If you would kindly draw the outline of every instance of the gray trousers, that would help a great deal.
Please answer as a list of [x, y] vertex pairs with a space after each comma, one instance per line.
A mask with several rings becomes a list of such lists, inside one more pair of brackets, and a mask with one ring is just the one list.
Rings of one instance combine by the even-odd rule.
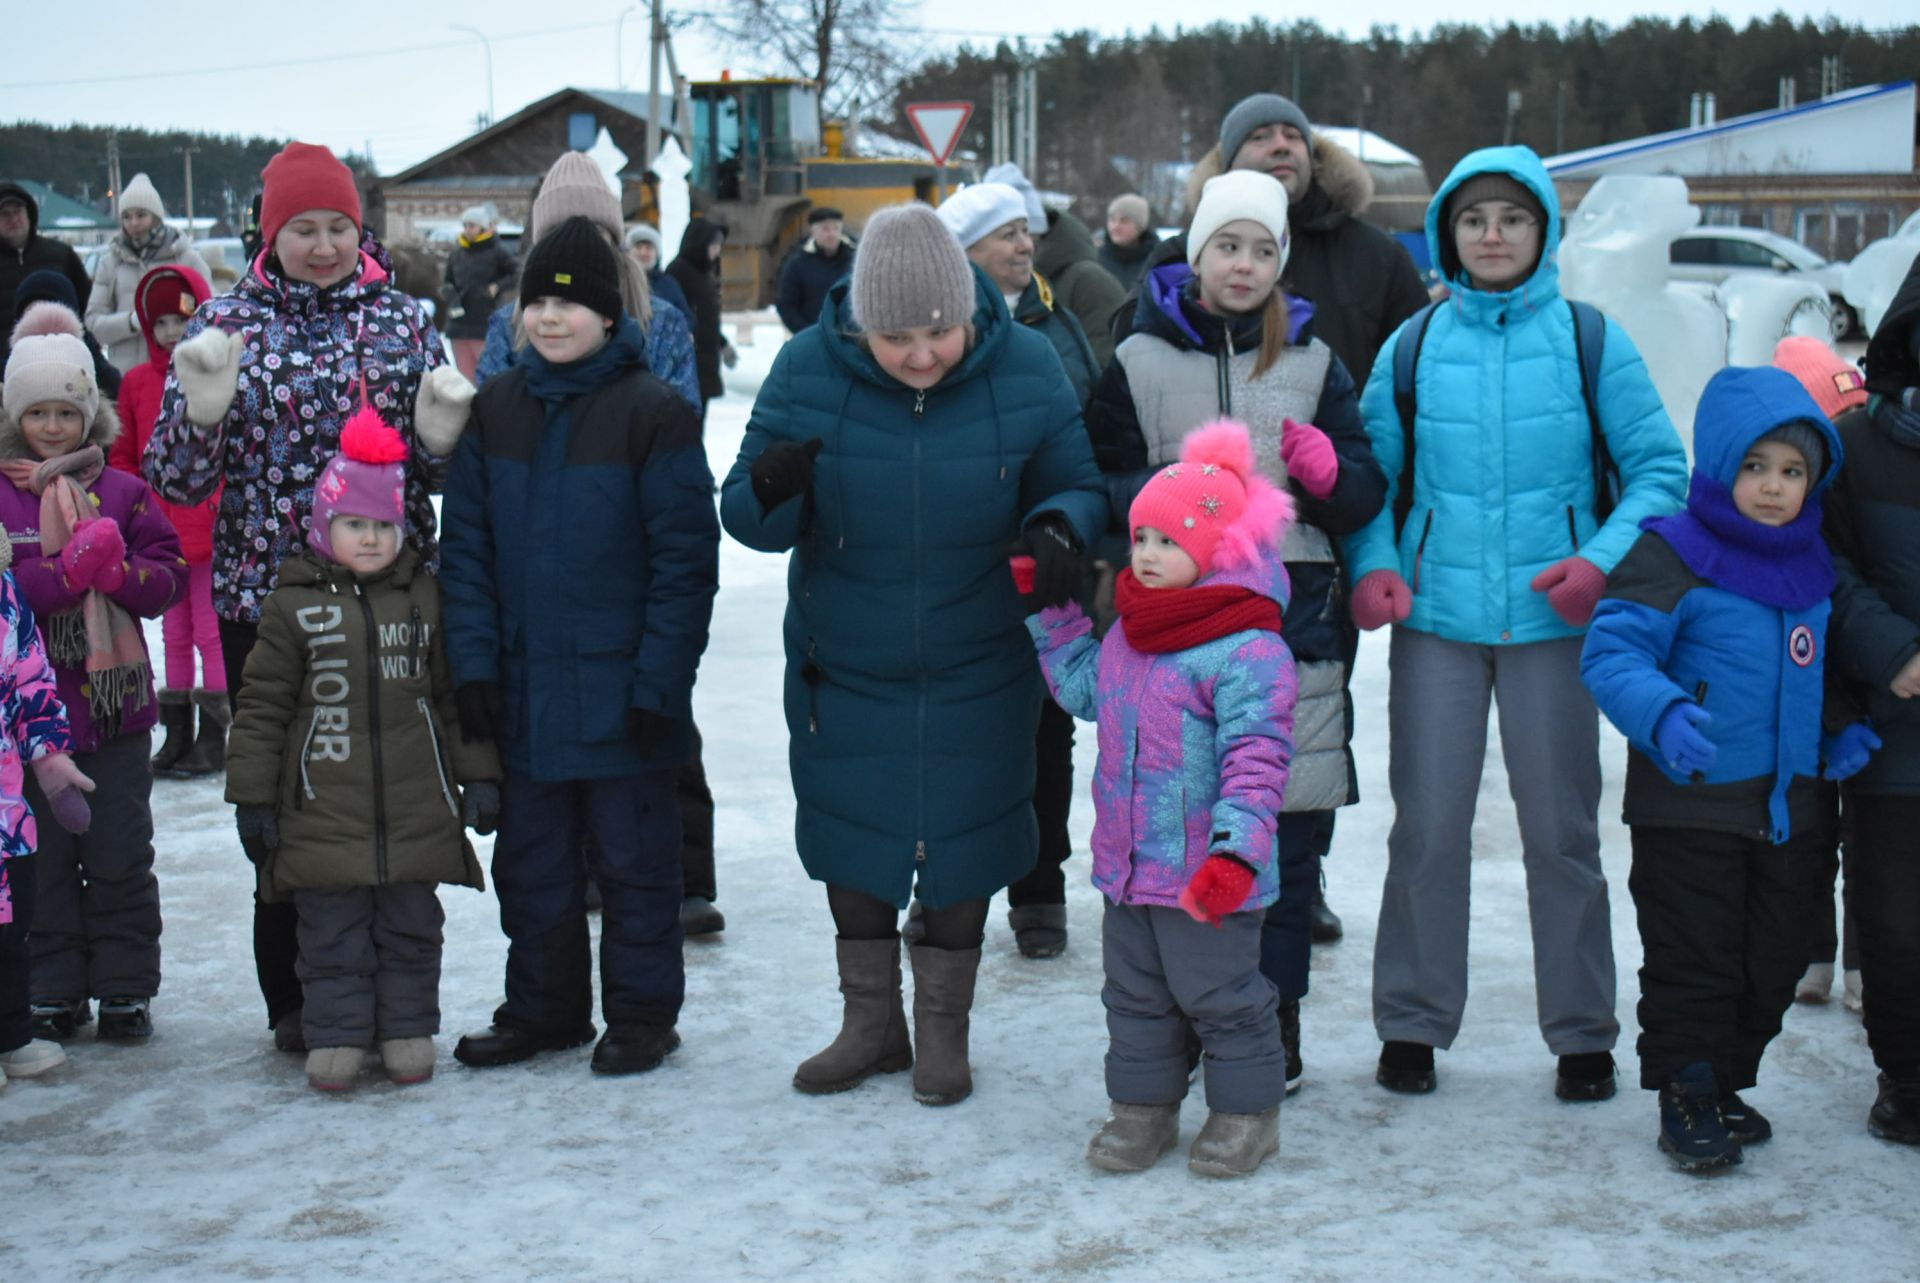
[[1104, 1071], [1110, 1100], [1131, 1104], [1169, 1104], [1183, 1100], [1189, 1084], [1185, 1025], [1190, 1021], [1204, 1048], [1203, 1079], [1208, 1107], [1223, 1113], [1258, 1113], [1278, 1104], [1285, 1092], [1285, 1055], [1279, 1029], [1276, 990], [1259, 970], [1263, 912], [1231, 914], [1219, 929], [1196, 921], [1179, 908], [1106, 903], [1103, 924], [1104, 985], [1102, 992], [1110, 1038]]
[[296, 970], [304, 989], [303, 1026], [308, 1047], [371, 1047], [374, 1041], [429, 1036], [439, 1032], [439, 994], [444, 914], [432, 884], [397, 883], [379, 887], [302, 891], [294, 894], [299, 951]]
[[1505, 761], [1520, 832], [1532, 931], [1538, 1019], [1545, 1042], [1555, 1055], [1610, 1051], [1618, 1039], [1607, 883], [1600, 866], [1597, 812], [1600, 789], [1597, 710], [1579, 678], [1580, 638], [1498, 647], [1455, 642], [1396, 626], [1390, 648], [1390, 785], [1395, 808], [1374, 960], [1373, 1009], [1378, 1037], [1448, 1048], [1459, 1031], [1467, 995], [1469, 904], [1473, 817], [1485, 760], [1489, 699], [1497, 699]]
[[159, 989], [162, 921], [152, 842], [150, 740], [142, 733], [114, 738], [93, 752], [74, 754], [74, 764], [96, 783], [95, 791], [87, 795], [92, 821], [86, 834], [73, 835], [58, 827], [30, 769], [25, 773], [24, 796], [38, 819], [38, 897], [30, 938], [33, 1000], [79, 1002], [88, 998], [152, 998]]

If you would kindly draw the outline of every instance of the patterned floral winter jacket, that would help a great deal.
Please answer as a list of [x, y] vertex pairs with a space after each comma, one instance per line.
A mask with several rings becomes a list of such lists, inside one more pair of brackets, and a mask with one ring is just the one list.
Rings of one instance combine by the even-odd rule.
[[144, 465], [146, 477], [163, 498], [178, 505], [203, 503], [225, 481], [214, 538], [213, 581], [215, 611], [221, 618], [256, 624], [281, 560], [305, 547], [315, 481], [339, 447], [340, 431], [364, 398], [413, 445], [407, 484], [407, 537], [432, 572], [437, 570], [436, 520], [428, 495], [439, 488], [448, 461], [431, 456], [413, 435], [413, 408], [422, 377], [446, 361], [440, 339], [417, 302], [396, 288], [378, 245], [369, 238], [362, 242], [361, 270], [355, 277], [326, 289], [287, 279], [262, 254], [232, 291], [201, 306], [187, 327], [185, 342], [212, 324], [237, 335], [245, 345], [235, 400], [223, 422], [204, 430], [190, 422], [177, 376], [170, 371]]
[[[37, 824], [23, 793], [25, 763], [53, 754], [74, 751], [66, 716], [56, 693], [55, 682], [29, 606], [17, 588], [11, 573], [0, 570], [0, 926], [13, 921], [13, 904], [7, 875], [8, 861], [33, 854], [37, 844]], [[11, 549], [0, 539], [0, 568]]]
[[[1176, 906], [1182, 890], [1211, 853], [1230, 853], [1255, 869], [1255, 888], [1243, 909], [1262, 909], [1279, 899], [1275, 831], [1293, 752], [1293, 716], [1297, 690], [1293, 659], [1279, 633], [1243, 630], [1186, 650], [1161, 654], [1142, 653], [1127, 643], [1124, 618], [1098, 643], [1091, 636], [1091, 622], [1076, 603], [1043, 611], [1027, 620], [1049, 688], [1062, 708], [1081, 719], [1097, 721], [1099, 754], [1093, 789], [1096, 817], [1092, 841], [1094, 883], [1113, 903]], [[1286, 608], [1287, 572], [1276, 558], [1207, 576], [1200, 585], [1238, 585], [1264, 594]]]

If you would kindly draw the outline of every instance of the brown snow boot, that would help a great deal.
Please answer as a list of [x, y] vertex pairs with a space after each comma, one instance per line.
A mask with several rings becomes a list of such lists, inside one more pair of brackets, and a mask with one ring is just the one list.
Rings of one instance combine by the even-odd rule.
[[152, 770], [157, 775], [165, 775], [188, 751], [193, 739], [193, 716], [190, 693], [186, 690], [164, 689], [158, 693], [159, 718], [165, 736], [162, 746], [152, 759]]
[[223, 772], [225, 765], [227, 732], [231, 722], [231, 710], [226, 693], [197, 690], [193, 694], [193, 700], [199, 711], [199, 731], [190, 749], [174, 763], [170, 774], [182, 777], [197, 777]]
[[913, 1012], [914, 1040], [913, 1082], [915, 1099], [925, 1105], [950, 1105], [964, 1100], [973, 1090], [968, 1054], [970, 1017], [981, 950], [977, 947], [966, 950], [942, 950], [926, 945], [913, 945], [910, 952], [915, 985]]
[[902, 976], [899, 939], [895, 937], [878, 940], [836, 939], [836, 955], [844, 1003], [841, 1031], [826, 1049], [800, 1064], [792, 1079], [795, 1089], [808, 1094], [828, 1094], [849, 1090], [875, 1074], [905, 1071], [913, 1062], [902, 996]]

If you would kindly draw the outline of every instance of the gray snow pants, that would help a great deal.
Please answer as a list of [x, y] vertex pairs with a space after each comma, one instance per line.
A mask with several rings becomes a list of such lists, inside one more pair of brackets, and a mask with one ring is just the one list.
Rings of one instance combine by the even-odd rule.
[[33, 1000], [79, 1002], [88, 998], [151, 998], [159, 991], [162, 923], [152, 841], [150, 739], [143, 732], [114, 738], [91, 752], [74, 754], [74, 764], [96, 783], [95, 791], [87, 796], [92, 821], [86, 834], [72, 835], [57, 825], [31, 771], [25, 773], [24, 796], [39, 821], [37, 904], [30, 937]]
[[439, 1032], [439, 994], [444, 914], [432, 884], [396, 883], [384, 886], [295, 892], [299, 952], [296, 969], [304, 988], [303, 1027], [308, 1047], [371, 1047], [374, 1041], [429, 1036]]
[[1447, 1049], [1459, 1031], [1468, 990], [1468, 931], [1473, 818], [1486, 750], [1489, 701], [1496, 698], [1509, 783], [1517, 814], [1531, 921], [1538, 1019], [1544, 1039], [1554, 1055], [1610, 1051], [1618, 1039], [1608, 889], [1600, 864], [1597, 813], [1600, 790], [1597, 711], [1579, 676], [1580, 638], [1506, 646], [1474, 646], [1395, 626], [1390, 648], [1390, 783], [1395, 809], [1374, 959], [1373, 1007], [1376, 1030], [1382, 1041], [1410, 1041]]
[[1196, 921], [1180, 908], [1106, 903], [1103, 924], [1104, 985], [1102, 992], [1110, 1038], [1104, 1071], [1110, 1100], [1133, 1105], [1171, 1104], [1185, 1099], [1188, 1083], [1186, 1024], [1190, 1021], [1204, 1048], [1203, 1079], [1208, 1107], [1221, 1113], [1259, 1113], [1278, 1104], [1285, 1091], [1285, 1054], [1279, 1031], [1276, 990], [1260, 971], [1262, 911], [1235, 913], [1218, 928]]

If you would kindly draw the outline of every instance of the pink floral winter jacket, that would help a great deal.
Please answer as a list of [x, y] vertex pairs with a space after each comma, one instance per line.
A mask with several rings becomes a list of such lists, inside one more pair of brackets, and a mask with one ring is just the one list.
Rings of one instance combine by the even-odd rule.
[[[1256, 870], [1254, 889], [1243, 909], [1263, 909], [1279, 897], [1274, 824], [1286, 789], [1293, 748], [1293, 715], [1297, 691], [1293, 658], [1279, 634], [1263, 630], [1240, 631], [1183, 651], [1148, 655], [1127, 644], [1124, 619], [1099, 643], [1091, 637], [1091, 623], [1077, 604], [1042, 611], [1028, 619], [1049, 689], [1062, 708], [1080, 719], [1097, 721], [1099, 754], [1093, 791], [1097, 817], [1092, 840], [1094, 885], [1114, 903], [1177, 906], [1179, 894], [1210, 853], [1231, 853]], [[1276, 557], [1206, 576], [1200, 585], [1243, 585], [1287, 605], [1286, 572]]]

